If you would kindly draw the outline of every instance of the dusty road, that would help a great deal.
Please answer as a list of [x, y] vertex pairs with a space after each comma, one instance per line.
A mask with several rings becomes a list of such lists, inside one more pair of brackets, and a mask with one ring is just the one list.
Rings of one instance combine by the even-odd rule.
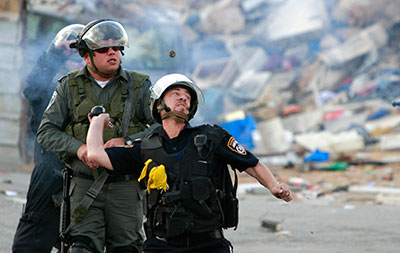
[[[400, 220], [398, 216], [399, 207], [391, 206], [335, 203], [327, 199], [303, 201], [298, 201], [288, 204], [283, 204], [269, 197], [246, 195], [241, 195], [241, 218], [240, 225], [237, 231], [229, 231], [227, 235], [236, 247], [234, 252], [247, 253], [284, 252], [321, 252], [325, 253], [352, 252], [372, 252], [376, 253], [387, 252], [399, 252], [400, 240]], [[262, 219], [269, 219], [282, 222], [281, 231], [273, 232], [260, 226]]]
[[[230, 230], [226, 231], [226, 236], [232, 241], [235, 253], [294, 252], [321, 252], [325, 253], [350, 252], [388, 252], [392, 253], [399, 252], [400, 244], [400, 231], [399, 206], [391, 205], [377, 205], [368, 200], [372, 196], [352, 196], [345, 192], [330, 194], [322, 198], [308, 198], [298, 199], [288, 204], [282, 202], [271, 197], [267, 191], [258, 190], [251, 194], [241, 188], [240, 199], [240, 224], [236, 231]], [[29, 173], [12, 173], [2, 171], [0, 175], [0, 253], [10, 253], [13, 236], [20, 214], [30, 176]], [[272, 231], [261, 226], [262, 219], [272, 220], [280, 222], [281, 229], [277, 231]], [[15, 193], [17, 196], [6, 196]]]

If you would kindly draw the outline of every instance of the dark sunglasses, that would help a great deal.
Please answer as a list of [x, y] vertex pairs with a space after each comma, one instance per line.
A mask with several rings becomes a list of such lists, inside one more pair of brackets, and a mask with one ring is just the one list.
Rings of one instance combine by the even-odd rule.
[[120, 50], [122, 51], [124, 48], [125, 47], [120, 47], [116, 46], [114, 47], [106, 47], [94, 50], [95, 52], [103, 54], [103, 53], [107, 53], [109, 50], [109, 48], [110, 48], [114, 49], [112, 50], [116, 52]]

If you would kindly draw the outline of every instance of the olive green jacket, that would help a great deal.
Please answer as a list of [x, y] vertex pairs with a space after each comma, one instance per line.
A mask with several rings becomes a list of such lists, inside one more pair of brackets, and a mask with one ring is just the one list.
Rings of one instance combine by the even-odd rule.
[[[77, 156], [77, 152], [80, 146], [85, 143], [87, 131], [89, 124], [87, 116], [93, 105], [103, 105], [108, 111], [112, 111], [111, 119], [118, 130], [111, 133], [104, 133], [104, 141], [113, 138], [122, 137], [120, 124], [123, 112], [124, 104], [121, 100], [122, 94], [127, 91], [126, 87], [129, 80], [135, 80], [133, 87], [137, 89], [134, 93], [134, 100], [132, 104], [132, 111], [128, 129], [129, 137], [133, 140], [144, 136], [159, 124], [154, 125], [149, 106], [150, 96], [150, 89], [151, 83], [147, 76], [136, 72], [129, 72], [120, 67], [118, 75], [111, 80], [104, 88], [101, 88], [84, 67], [80, 70], [71, 72], [67, 76], [60, 79], [52, 98], [44, 114], [37, 133], [37, 140], [42, 146], [56, 154], [75, 171], [80, 173], [92, 175], [92, 170], [83, 163]], [[80, 86], [76, 82], [77, 79], [81, 79]], [[84, 86], [85, 92], [80, 92]]]

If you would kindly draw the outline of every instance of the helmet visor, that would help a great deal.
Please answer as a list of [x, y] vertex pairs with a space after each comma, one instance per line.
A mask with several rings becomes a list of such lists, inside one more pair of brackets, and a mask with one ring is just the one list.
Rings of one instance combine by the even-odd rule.
[[65, 27], [59, 31], [51, 43], [54, 47], [59, 48], [65, 50], [69, 50], [69, 44], [75, 41], [78, 35], [84, 27], [84, 25], [80, 24], [72, 24]]
[[106, 47], [129, 47], [128, 36], [125, 30], [121, 24], [115, 21], [105, 21], [97, 24], [92, 27], [84, 34], [82, 38], [86, 43], [89, 49], [95, 50]]

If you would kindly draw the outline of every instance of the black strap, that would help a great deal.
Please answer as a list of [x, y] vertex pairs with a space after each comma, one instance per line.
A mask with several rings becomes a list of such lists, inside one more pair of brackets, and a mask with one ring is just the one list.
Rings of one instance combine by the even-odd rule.
[[81, 78], [77, 78], [78, 89], [79, 97], [79, 103], [81, 103], [86, 97], [83, 81]]
[[[103, 171], [97, 178], [95, 181], [86, 193], [82, 200], [81, 200], [79, 204], [74, 210], [72, 214], [76, 213], [78, 208], [83, 208], [87, 211], [97, 196], [105, 182], [109, 174], [105, 171]], [[69, 232], [76, 222], [73, 218], [71, 222], [65, 231], [65, 234], [69, 233]], [[82, 219], [84, 215], [80, 218]]]
[[94, 200], [97, 196], [105, 182], [108, 177], [108, 173], [104, 170], [100, 175], [95, 181], [86, 193], [86, 194], [82, 200], [81, 199], [80, 205], [88, 209], [93, 202]]
[[128, 87], [127, 86], [128, 91], [128, 95], [126, 101], [125, 99], [124, 111], [122, 119], [122, 136], [125, 137], [126, 137], [128, 130], [129, 123], [131, 116], [132, 112], [132, 104], [134, 92], [133, 89], [133, 81], [130, 75], [127, 76], [129, 76]]

